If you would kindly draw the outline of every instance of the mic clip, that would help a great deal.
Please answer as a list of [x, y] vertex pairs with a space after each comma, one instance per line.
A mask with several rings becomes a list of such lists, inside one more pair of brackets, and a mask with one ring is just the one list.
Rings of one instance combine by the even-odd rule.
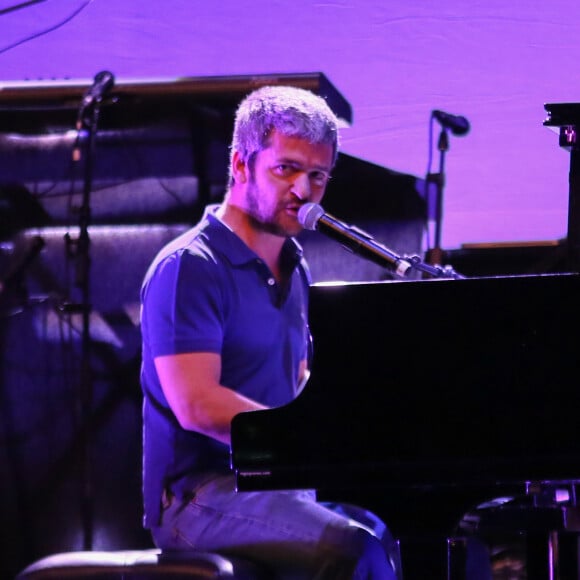
[[108, 71], [101, 71], [95, 75], [93, 82], [82, 98], [77, 121], [77, 130], [79, 130], [84, 126], [92, 126], [92, 118], [96, 116], [97, 109], [103, 99], [112, 89], [115, 83], [114, 75]]

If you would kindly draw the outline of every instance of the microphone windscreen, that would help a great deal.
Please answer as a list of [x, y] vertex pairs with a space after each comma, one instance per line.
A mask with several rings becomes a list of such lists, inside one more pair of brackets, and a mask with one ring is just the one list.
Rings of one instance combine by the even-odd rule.
[[319, 220], [324, 214], [324, 211], [320, 205], [312, 203], [307, 203], [299, 209], [298, 214], [298, 221], [305, 229], [310, 230], [316, 230], [316, 227]]

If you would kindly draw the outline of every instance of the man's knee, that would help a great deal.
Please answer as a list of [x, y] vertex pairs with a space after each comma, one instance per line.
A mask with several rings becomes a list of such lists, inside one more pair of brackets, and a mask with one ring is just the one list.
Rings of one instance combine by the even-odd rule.
[[396, 577], [387, 554], [383, 545], [379, 539], [367, 530], [355, 525], [346, 525], [339, 528], [334, 527], [328, 529], [323, 540], [326, 548], [333, 551], [337, 562], [341, 562], [345, 569], [353, 569], [352, 578], [359, 580], [394, 580]]

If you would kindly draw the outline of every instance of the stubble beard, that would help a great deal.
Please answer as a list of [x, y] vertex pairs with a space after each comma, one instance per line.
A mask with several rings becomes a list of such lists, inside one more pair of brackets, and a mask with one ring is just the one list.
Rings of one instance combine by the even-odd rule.
[[278, 217], [283, 211], [283, 206], [281, 202], [277, 203], [273, 211], [268, 215], [264, 215], [261, 209], [260, 202], [261, 196], [260, 189], [251, 175], [246, 197], [247, 203], [248, 213], [253, 226], [256, 230], [285, 238], [297, 235], [301, 230], [298, 225], [294, 228], [290, 229], [282, 225]]

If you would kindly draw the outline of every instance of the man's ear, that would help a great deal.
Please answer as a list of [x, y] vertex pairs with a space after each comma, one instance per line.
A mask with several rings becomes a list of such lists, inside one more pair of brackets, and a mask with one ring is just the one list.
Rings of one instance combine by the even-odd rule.
[[236, 183], [245, 183], [248, 179], [248, 173], [249, 171], [247, 163], [243, 160], [239, 152], [235, 151], [233, 155], [232, 162], [232, 175]]

